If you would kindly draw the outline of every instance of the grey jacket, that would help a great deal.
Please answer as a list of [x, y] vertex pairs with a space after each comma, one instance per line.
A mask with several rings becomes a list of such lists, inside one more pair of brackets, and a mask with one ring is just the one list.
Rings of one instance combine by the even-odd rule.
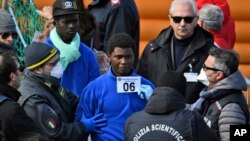
[[[247, 89], [247, 86], [244, 78], [240, 72], [236, 70], [236, 72], [224, 79], [218, 82], [212, 89], [208, 90], [208, 92], [212, 92], [211, 93], [210, 97], [205, 98], [205, 100], [203, 108], [203, 112], [201, 113], [204, 117], [204, 118], [207, 123], [212, 129], [216, 131], [221, 141], [229, 141], [230, 135], [230, 125], [233, 125], [246, 124], [247, 118], [249, 117], [249, 113], [246, 102], [242, 93], [242, 91]], [[238, 103], [228, 100], [227, 104], [223, 107], [220, 103], [221, 99], [226, 98], [231, 95], [235, 94], [235, 101], [239, 101]], [[247, 115], [245, 114], [248, 113]]]
[[[228, 103], [223, 109], [222, 107], [221, 113], [219, 117], [219, 122], [218, 120], [219, 127], [220, 137], [222, 141], [229, 141], [230, 124], [245, 124], [246, 118], [241, 108], [238, 104], [234, 103]], [[217, 83], [214, 89], [234, 89], [238, 90], [243, 91], [247, 90], [247, 86], [244, 78], [240, 72], [238, 71], [221, 81]]]

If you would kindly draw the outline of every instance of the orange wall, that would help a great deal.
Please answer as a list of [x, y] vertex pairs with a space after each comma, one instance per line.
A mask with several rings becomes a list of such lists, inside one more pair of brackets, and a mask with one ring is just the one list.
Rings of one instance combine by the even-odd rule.
[[[35, 4], [37, 5], [38, 9], [42, 9], [44, 5], [45, 6], [50, 5], [52, 6], [55, 0], [34, 0]], [[91, 2], [93, 1], [91, 0], [82, 0], [85, 4], [86, 6]]]
[[[147, 42], [152, 39], [156, 37], [163, 28], [169, 26], [168, 11], [171, 0], [135, 0], [137, 5], [140, 16], [140, 54], [141, 54]], [[250, 10], [249, 6], [250, 4], [250, 0], [227, 0], [229, 4], [233, 18], [235, 19], [236, 29], [236, 38], [235, 49], [240, 55], [240, 69], [249, 79], [250, 77], [250, 40], [249, 36], [250, 30], [249, 26], [250, 24]], [[52, 5], [55, 0], [34, 0], [34, 1], [39, 9], [46, 5]], [[93, 1], [91, 0], [83, 0], [86, 6]]]

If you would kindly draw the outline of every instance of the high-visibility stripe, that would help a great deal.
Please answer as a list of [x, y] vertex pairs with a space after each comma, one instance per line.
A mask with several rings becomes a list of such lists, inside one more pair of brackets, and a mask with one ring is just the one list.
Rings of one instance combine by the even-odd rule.
[[42, 60], [38, 62], [37, 63], [30, 66], [27, 66], [27, 69], [33, 69], [41, 65], [50, 59], [57, 53], [57, 49], [53, 48], [50, 53], [51, 54]]

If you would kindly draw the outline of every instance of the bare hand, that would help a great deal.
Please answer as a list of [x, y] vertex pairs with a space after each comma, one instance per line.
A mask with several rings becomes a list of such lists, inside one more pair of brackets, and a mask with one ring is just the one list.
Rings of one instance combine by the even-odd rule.
[[41, 12], [41, 10], [37, 10], [38, 14], [43, 17], [49, 20], [50, 19], [52, 18], [52, 10], [53, 10], [51, 6], [44, 6], [42, 10]]

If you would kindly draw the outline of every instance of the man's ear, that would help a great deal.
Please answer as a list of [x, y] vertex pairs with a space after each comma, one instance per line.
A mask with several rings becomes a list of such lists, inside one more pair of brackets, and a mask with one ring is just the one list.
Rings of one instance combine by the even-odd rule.
[[107, 53], [108, 59], [109, 64], [111, 64], [111, 58], [110, 60], [111, 54], [112, 53]]
[[218, 71], [217, 74], [218, 74], [216, 78], [218, 81], [219, 81], [225, 78], [225, 74], [221, 71]]
[[171, 15], [168, 15], [170, 21], [171, 18]]
[[199, 18], [197, 22], [199, 26], [203, 28], [203, 21], [200, 19]]
[[9, 76], [9, 80], [11, 81], [15, 80], [16, 74], [13, 72], [11, 72]]
[[107, 55], [109, 59], [111, 55], [111, 54], [108, 52]]
[[37, 67], [39, 68], [36, 68], [32, 71], [38, 74], [42, 74], [43, 72], [43, 71], [42, 67]]
[[56, 26], [56, 22], [57, 21], [53, 20], [53, 25]]

